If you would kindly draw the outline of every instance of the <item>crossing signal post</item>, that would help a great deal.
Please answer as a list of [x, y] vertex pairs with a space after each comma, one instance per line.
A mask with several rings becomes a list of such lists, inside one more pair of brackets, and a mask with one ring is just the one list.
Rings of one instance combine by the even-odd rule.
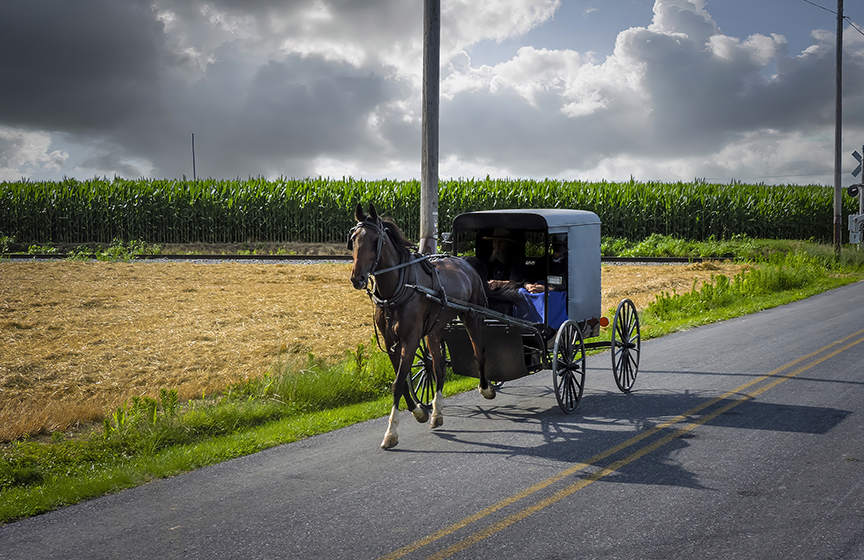
[[[847, 187], [847, 194], [852, 197], [858, 197], [859, 205], [859, 212], [855, 215], [849, 215], [849, 220], [848, 224], [850, 243], [859, 244], [864, 240], [864, 191], [864, 184], [854, 184]], [[863, 165], [862, 156], [857, 151], [852, 154], [858, 163], [857, 167], [852, 172], [853, 177], [857, 177], [862, 171], [862, 163]], [[861, 151], [864, 152], [864, 146]]]

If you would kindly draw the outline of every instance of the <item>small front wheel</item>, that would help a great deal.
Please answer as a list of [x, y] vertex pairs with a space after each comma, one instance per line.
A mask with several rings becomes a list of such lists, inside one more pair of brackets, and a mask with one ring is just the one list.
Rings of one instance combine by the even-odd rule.
[[633, 388], [638, 371], [641, 346], [641, 339], [638, 315], [635, 306], [631, 300], [625, 299], [620, 302], [614, 317], [611, 339], [611, 347], [613, 375], [620, 391], [627, 393]]
[[568, 414], [574, 412], [578, 406], [583, 392], [586, 371], [585, 348], [581, 330], [575, 322], [568, 320], [559, 327], [554, 344], [552, 362], [553, 383], [557, 400], [561, 409]]

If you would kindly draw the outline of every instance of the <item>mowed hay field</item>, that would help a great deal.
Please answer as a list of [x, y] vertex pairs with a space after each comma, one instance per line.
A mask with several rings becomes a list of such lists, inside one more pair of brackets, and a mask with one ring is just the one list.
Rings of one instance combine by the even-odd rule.
[[[366, 293], [350, 286], [350, 264], [286, 264], [114, 263], [60, 261], [52, 262], [0, 262], [0, 441], [7, 441], [26, 433], [48, 433], [100, 419], [132, 396], [157, 396], [160, 389], [177, 389], [182, 400], [219, 391], [231, 383], [264, 375], [281, 355], [298, 355], [303, 359], [309, 351], [319, 358], [336, 361], [373, 337], [372, 306]], [[700, 282], [720, 273], [732, 277], [745, 266], [727, 263], [707, 263], [688, 265], [640, 266], [602, 266], [603, 310], [614, 309], [620, 299], [630, 297], [640, 309], [652, 302], [659, 291], [689, 292], [695, 280]]]

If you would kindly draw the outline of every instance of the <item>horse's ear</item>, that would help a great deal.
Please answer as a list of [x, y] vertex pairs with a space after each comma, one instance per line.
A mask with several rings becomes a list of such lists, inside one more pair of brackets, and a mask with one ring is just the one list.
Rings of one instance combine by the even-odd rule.
[[372, 203], [370, 203], [369, 208], [369, 214], [372, 219], [377, 222], [378, 220], [378, 216], [377, 212]]
[[365, 220], [366, 216], [364, 212], [360, 203], [358, 203], [355, 210], [355, 218], [358, 222], [362, 222]]

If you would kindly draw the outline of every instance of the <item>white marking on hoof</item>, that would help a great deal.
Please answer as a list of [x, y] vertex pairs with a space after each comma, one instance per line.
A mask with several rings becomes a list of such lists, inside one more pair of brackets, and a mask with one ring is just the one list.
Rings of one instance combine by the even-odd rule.
[[478, 388], [479, 392], [484, 398], [490, 400], [495, 398], [496, 394], [495, 390], [493, 386], [489, 385], [486, 389]]
[[425, 409], [418, 405], [412, 412], [415, 419], [420, 423], [426, 423], [429, 419], [429, 413]]
[[441, 391], [437, 391], [432, 403], [433, 408], [430, 425], [432, 429], [442, 426], [444, 421], [443, 416], [443, 395]]
[[387, 432], [381, 444], [381, 448], [386, 450], [395, 447], [398, 443], [398, 434]]
[[398, 435], [397, 431], [398, 421], [398, 409], [395, 405], [391, 411], [388, 423], [388, 428], [384, 438], [381, 444], [381, 449], [390, 449], [394, 447], [398, 444]]

